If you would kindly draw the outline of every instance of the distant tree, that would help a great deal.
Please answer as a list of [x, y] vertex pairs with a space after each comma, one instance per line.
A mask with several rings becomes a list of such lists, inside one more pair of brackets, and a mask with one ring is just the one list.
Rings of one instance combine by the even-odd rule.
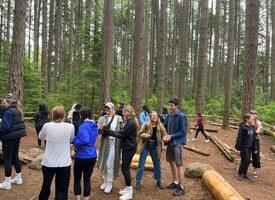
[[272, 47], [271, 64], [271, 100], [274, 101], [275, 101], [275, 0], [272, 0], [271, 14], [272, 20], [271, 19], [272, 23]]
[[47, 40], [48, 32], [48, 2], [47, 0], [43, 0], [42, 5], [42, 64], [41, 68], [42, 68], [41, 72], [42, 84], [42, 97], [45, 98], [46, 98], [48, 94], [47, 76], [47, 72], [48, 54], [48, 50], [47, 52], [48, 46]]

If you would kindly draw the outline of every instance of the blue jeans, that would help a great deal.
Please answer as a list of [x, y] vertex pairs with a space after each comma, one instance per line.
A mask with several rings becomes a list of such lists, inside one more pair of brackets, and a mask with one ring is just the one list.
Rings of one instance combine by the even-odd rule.
[[158, 181], [161, 181], [161, 174], [160, 159], [158, 158], [156, 141], [149, 140], [146, 144], [146, 145], [140, 155], [138, 169], [137, 167], [136, 177], [136, 181], [137, 183], [142, 181], [144, 168], [148, 152], [150, 152], [150, 155], [152, 159], [154, 167], [154, 179]]

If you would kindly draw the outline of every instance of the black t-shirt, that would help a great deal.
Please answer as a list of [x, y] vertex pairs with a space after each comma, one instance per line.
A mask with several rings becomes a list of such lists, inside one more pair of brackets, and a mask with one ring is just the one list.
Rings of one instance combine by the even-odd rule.
[[155, 127], [157, 126], [153, 127], [153, 132], [151, 137], [150, 140], [157, 140], [157, 135], [156, 137], [157, 131], [157, 127]]

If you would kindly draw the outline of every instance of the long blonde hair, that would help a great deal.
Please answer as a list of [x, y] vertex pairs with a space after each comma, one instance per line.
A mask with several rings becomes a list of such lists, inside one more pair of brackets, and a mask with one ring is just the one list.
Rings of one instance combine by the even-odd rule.
[[149, 119], [147, 123], [146, 121], [146, 124], [149, 129], [149, 130], [153, 127], [153, 123], [155, 122], [153, 122], [151, 117], [153, 113], [157, 114], [158, 118], [156, 124], [156, 126], [160, 128], [162, 131], [164, 128], [164, 127], [160, 120], [160, 118], [157, 112], [158, 111], [151, 111], [150, 115], [150, 119]]
[[130, 114], [130, 118], [133, 118], [135, 121], [137, 128], [137, 133], [138, 133], [140, 128], [138, 120], [136, 117], [136, 114], [134, 108], [130, 105], [128, 105], [123, 108], [123, 109], [129, 112]]

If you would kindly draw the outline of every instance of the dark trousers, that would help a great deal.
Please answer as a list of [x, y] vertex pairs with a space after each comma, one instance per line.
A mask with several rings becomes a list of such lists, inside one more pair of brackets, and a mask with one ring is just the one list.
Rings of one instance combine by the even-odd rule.
[[55, 200], [67, 200], [68, 198], [68, 192], [70, 177], [70, 170], [71, 166], [63, 167], [50, 167], [42, 166], [43, 180], [43, 182], [41, 190], [39, 196], [39, 200], [48, 200], [50, 193], [51, 184], [54, 176], [55, 176]]
[[197, 138], [199, 132], [203, 132], [202, 133], [206, 139], [208, 139], [204, 131], [204, 128], [202, 127], [198, 127], [196, 131], [195, 139], [196, 138]]
[[81, 195], [81, 181], [82, 175], [83, 173], [84, 192], [84, 197], [86, 197], [90, 196], [91, 188], [90, 180], [94, 167], [96, 160], [96, 158], [87, 159], [75, 158], [74, 167], [74, 194], [77, 195]]
[[131, 180], [130, 165], [133, 157], [136, 152], [136, 148], [128, 150], [122, 150], [122, 160], [121, 169], [124, 176], [125, 181], [126, 185], [127, 186], [131, 186]]
[[39, 148], [41, 145], [41, 141], [38, 137], [39, 133], [41, 130], [40, 128], [35, 128], [36, 130], [38, 143]]
[[261, 168], [260, 153], [260, 143], [258, 138], [253, 140], [252, 149], [252, 166], [256, 168]]
[[15, 166], [16, 173], [21, 173], [21, 163], [19, 159], [18, 153], [19, 153], [20, 138], [18, 138], [14, 139], [5, 141], [2, 141], [2, 146], [4, 161], [5, 173], [5, 177], [11, 177], [12, 171], [12, 164], [16, 165]]
[[251, 152], [251, 148], [245, 148], [243, 149], [242, 149], [240, 153], [241, 159], [241, 161], [238, 172], [240, 176], [241, 175], [247, 175], [248, 168], [250, 163]]

